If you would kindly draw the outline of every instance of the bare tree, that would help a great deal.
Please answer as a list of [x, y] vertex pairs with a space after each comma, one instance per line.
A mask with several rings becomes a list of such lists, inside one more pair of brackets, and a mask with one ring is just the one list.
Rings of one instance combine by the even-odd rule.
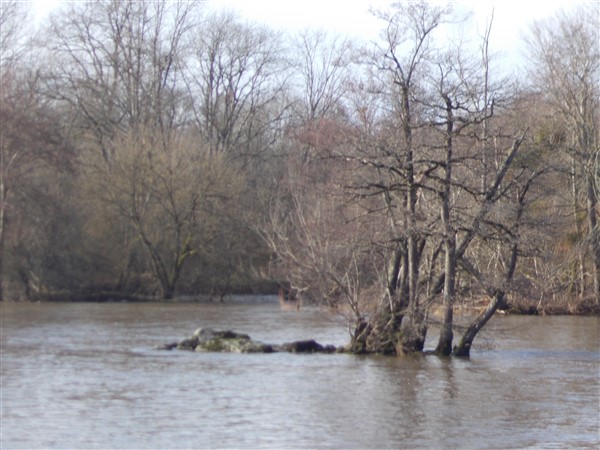
[[143, 128], [120, 136], [113, 144], [118, 150], [114, 157], [115, 164], [109, 169], [100, 161], [87, 173], [93, 180], [90, 186], [108, 211], [99, 210], [100, 214], [112, 213], [126, 221], [133, 229], [138, 241], [148, 258], [154, 279], [160, 290], [160, 297], [167, 300], [173, 297], [184, 266], [194, 255], [203, 252], [210, 240], [220, 233], [220, 219], [236, 200], [242, 185], [242, 178], [230, 164], [225, 164], [222, 155], [211, 154], [191, 135], [171, 133], [168, 138], [154, 131]]
[[[551, 19], [533, 24], [528, 39], [531, 61], [530, 75], [537, 88], [565, 124], [567, 135], [562, 146], [572, 159], [571, 174], [575, 227], [578, 234], [584, 234], [579, 221], [580, 210], [585, 211], [587, 223], [585, 234], [586, 252], [591, 262], [593, 296], [600, 305], [600, 251], [598, 162], [600, 151], [600, 43], [598, 21], [600, 13], [598, 4], [587, 4], [574, 9], [570, 12], [561, 12]], [[580, 195], [585, 206], [580, 208]]]
[[[24, 244], [15, 237], [21, 232], [29, 237], [28, 244], [42, 240], [45, 232], [41, 223], [36, 224], [35, 220], [24, 220], [28, 215], [30, 219], [39, 211], [35, 197], [38, 192], [42, 191], [48, 210], [54, 199], [50, 197], [56, 192], [47, 185], [49, 178], [56, 180], [61, 171], [68, 172], [72, 165], [73, 154], [62, 133], [62, 127], [55, 113], [38, 93], [39, 82], [36, 67], [28, 64], [26, 42], [22, 33], [27, 11], [20, 2], [4, 2], [0, 8], [0, 35], [2, 52], [0, 62], [0, 267], [0, 302], [4, 297], [4, 274], [10, 270], [12, 281], [27, 283], [16, 278], [29, 278], [34, 261], [20, 266], [16, 263], [16, 248]], [[11, 233], [14, 238], [7, 244], [7, 238]], [[6, 263], [7, 259], [11, 262], [10, 269]], [[21, 276], [16, 275], [22, 269]], [[10, 253], [14, 258], [7, 258]]]
[[[43, 221], [36, 222], [33, 217], [44, 199], [46, 203], [45, 208], [56, 214], [59, 208], [52, 210], [53, 203], [60, 194], [61, 183], [55, 183], [65, 175], [71, 175], [74, 164], [74, 151], [64, 136], [62, 127], [58, 117], [35, 92], [36, 88], [35, 81], [24, 71], [16, 70], [12, 72], [5, 71], [1, 80], [0, 119], [2, 126], [0, 137], [0, 276], [2, 279], [7, 268], [4, 263], [7, 259], [4, 250], [9, 229], [25, 221], [22, 231], [28, 230], [30, 238], [16, 245], [29, 244], [28, 252], [33, 250], [35, 240], [41, 240], [43, 235], [51, 230], [44, 230], [44, 223], [48, 224], [54, 217], [46, 215]], [[20, 274], [23, 282], [32, 275], [35, 264], [30, 260], [27, 269]], [[15, 271], [21, 270], [13, 259], [13, 263], [10, 268], [14, 278]], [[14, 252], [16, 243], [9, 245]], [[23, 220], [29, 214], [31, 221]], [[3, 286], [0, 280], [0, 295]], [[20, 230], [13, 230], [13, 235]]]
[[[388, 164], [392, 178], [387, 186], [376, 183], [372, 187], [384, 194], [393, 229], [401, 232], [392, 239], [396, 244], [389, 272], [388, 289], [389, 302], [382, 302], [381, 316], [375, 324], [374, 348], [391, 347], [383, 351], [413, 352], [422, 350], [426, 334], [426, 317], [420, 303], [419, 273], [425, 240], [417, 224], [419, 183], [416, 165], [417, 156], [416, 152], [415, 131], [419, 125], [420, 119], [414, 103], [415, 94], [419, 91], [419, 77], [423, 74], [432, 53], [432, 34], [443, 22], [448, 10], [436, 7], [430, 9], [425, 3], [421, 2], [398, 8], [391, 13], [379, 14], [386, 24], [384, 35], [384, 47], [380, 47], [374, 62], [394, 88], [388, 91], [392, 96], [391, 103], [401, 133], [381, 155], [371, 162], [376, 167], [383, 161]], [[400, 343], [395, 336], [402, 336]]]
[[230, 12], [206, 16], [192, 42], [193, 54], [189, 61], [186, 73], [186, 83], [189, 97], [193, 100], [191, 104], [192, 119], [213, 154], [221, 152], [233, 158], [241, 158], [244, 162], [267, 150], [272, 141], [272, 125], [278, 121], [286, 105], [281, 102], [285, 67], [282, 63], [281, 50], [278, 43], [279, 37], [273, 32], [266, 28], [244, 23]]
[[[15, 55], [19, 52], [18, 38], [19, 40], [18, 25], [20, 17], [19, 4], [15, 1], [3, 3], [0, 7], [0, 47], [1, 51], [0, 60], [0, 67], [1, 97], [0, 102], [3, 112], [6, 106], [8, 92], [10, 88], [7, 81], [11, 78], [11, 70], [14, 66]], [[18, 156], [18, 154], [9, 155], [6, 148], [5, 133], [1, 133], [0, 152], [0, 268], [0, 302], [3, 298], [4, 260], [4, 230], [5, 218], [9, 189], [6, 185], [6, 174]]]
[[[298, 299], [304, 302], [317, 303], [340, 314], [347, 319], [354, 349], [359, 352], [360, 324], [364, 324], [371, 313], [378, 284], [375, 280], [382, 276], [379, 270], [380, 257], [377, 248], [367, 236], [374, 240], [381, 216], [368, 213], [369, 199], [348, 196], [345, 188], [348, 178], [361, 177], [362, 166], [353, 161], [335, 157], [336, 148], [347, 144], [347, 133], [353, 133], [344, 123], [328, 122], [328, 126], [320, 129], [322, 136], [316, 136], [314, 130], [310, 130], [308, 138], [294, 135], [295, 139], [290, 144], [286, 158], [286, 173], [278, 182], [275, 191], [269, 196], [267, 221], [258, 226], [258, 231], [276, 257], [270, 263], [270, 276], [280, 281]], [[307, 141], [311, 146], [311, 151], [307, 157], [306, 150]]]
[[305, 30], [298, 34], [292, 45], [298, 56], [292, 60], [292, 67], [298, 81], [298, 90], [303, 99], [299, 102], [301, 109], [300, 116], [307, 122], [320, 118], [333, 116], [343, 108], [342, 100], [345, 95], [352, 74], [351, 70], [355, 49], [351, 41], [330, 35], [321, 30]]
[[[519, 232], [531, 173], [515, 164], [525, 139], [525, 132], [514, 126], [514, 136], [504, 131], [513, 124], [492, 121], [502, 104], [500, 91], [489, 83], [489, 65], [484, 61], [468, 57], [460, 46], [448, 46], [442, 53], [434, 45], [434, 35], [451, 11], [421, 2], [402, 6], [381, 16], [386, 22], [383, 44], [372, 55], [374, 72], [355, 88], [362, 95], [355, 99], [356, 110], [347, 116], [339, 138], [331, 140], [332, 129], [315, 139], [322, 144], [315, 147], [302, 172], [317, 177], [311, 181], [291, 181], [289, 209], [277, 221], [278, 229], [289, 230], [272, 247], [282, 258], [292, 262], [291, 274], [297, 267], [317, 280], [319, 272], [332, 280], [345, 278], [350, 272], [342, 261], [351, 261], [365, 272], [363, 278], [354, 277], [355, 292], [372, 300], [362, 303], [349, 300], [345, 303], [361, 306], [354, 318], [352, 350], [394, 354], [420, 352], [426, 340], [429, 308], [441, 298], [443, 313], [442, 331], [436, 351], [441, 354], [467, 355], [473, 338], [486, 322], [479, 320], [464, 341], [453, 350], [453, 313], [457, 294], [461, 289], [459, 278], [471, 280], [489, 299], [490, 311], [502, 305], [514, 273], [520, 246]], [[494, 243], [498, 249], [490, 271], [482, 270], [472, 263], [472, 255], [478, 255], [477, 247], [486, 242]], [[338, 207], [330, 206], [327, 213], [317, 204], [319, 182], [337, 195]], [[484, 167], [480, 139], [494, 141], [495, 164]], [[348, 242], [349, 259], [337, 253], [336, 236]], [[513, 194], [518, 196], [521, 208], [503, 213]], [[335, 288], [321, 293], [327, 302], [336, 296]], [[501, 277], [501, 262], [507, 254], [511, 261]], [[334, 233], [323, 226], [332, 220], [336, 225]], [[327, 171], [328, 164], [331, 170], [345, 173], [341, 178]], [[341, 211], [354, 211], [351, 221]], [[325, 264], [331, 260], [340, 262], [339, 267]], [[295, 234], [302, 236], [301, 243], [290, 238]], [[481, 137], [481, 128], [486, 123], [487, 132]], [[486, 169], [486, 182], [482, 183], [481, 175]], [[353, 229], [353, 223], [360, 223], [362, 228]]]
[[1, 51], [0, 58], [0, 65], [3, 73], [18, 63], [21, 55], [25, 49], [23, 40], [22, 25], [27, 19], [27, 12], [24, 7], [23, 3], [12, 0], [3, 2], [0, 6], [0, 47]]
[[181, 124], [183, 104], [179, 79], [183, 55], [183, 37], [191, 28], [195, 2], [140, 2], [117, 0], [102, 2], [92, 0], [68, 4], [66, 9], [53, 16], [47, 39], [47, 46], [53, 57], [46, 75], [47, 94], [71, 107], [73, 123], [90, 145], [95, 146], [109, 163], [114, 149], [110, 148], [110, 142], [117, 132], [136, 126], [157, 127], [164, 135]]

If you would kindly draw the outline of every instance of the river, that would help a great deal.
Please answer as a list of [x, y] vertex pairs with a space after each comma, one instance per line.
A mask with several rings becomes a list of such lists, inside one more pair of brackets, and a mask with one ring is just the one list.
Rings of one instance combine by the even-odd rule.
[[[242, 354], [217, 354], [154, 350], [159, 345], [182, 339], [201, 326], [245, 332], [253, 338], [274, 344], [313, 337], [321, 343], [340, 345], [347, 342], [346, 326], [337, 318], [309, 308], [298, 311], [282, 311], [274, 298], [236, 298], [222, 304], [132, 304], [2, 303], [1, 308], [1, 449], [47, 449], [312, 448], [596, 448], [600, 447], [600, 369], [598, 317], [495, 317], [475, 343], [470, 360], [421, 356], [400, 358], [350, 355]], [[426, 346], [435, 347], [433, 338]]]

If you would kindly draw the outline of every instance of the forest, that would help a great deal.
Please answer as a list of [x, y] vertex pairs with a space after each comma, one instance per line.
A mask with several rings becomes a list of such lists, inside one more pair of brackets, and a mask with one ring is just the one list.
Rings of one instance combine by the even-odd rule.
[[[430, 314], [437, 312], [442, 330], [436, 352], [467, 356], [476, 333], [498, 309], [537, 313], [588, 313], [600, 310], [600, 5], [588, 2], [531, 25], [526, 37], [528, 67], [516, 75], [504, 69], [489, 43], [494, 31], [493, 18], [475, 40], [450, 31], [471, 25], [448, 6], [419, 2], [398, 3], [373, 13], [381, 20], [380, 40], [368, 44], [320, 30], [286, 34], [242, 19], [234, 13], [207, 11], [201, 1], [153, 2], [87, 0], [63, 4], [34, 34], [26, 27], [27, 3], [3, 0], [0, 11], [1, 56], [0, 141], [0, 300], [69, 301], [220, 299], [229, 294], [278, 292], [335, 310], [347, 318], [355, 352], [407, 353], [422, 350]], [[455, 346], [453, 316], [462, 308], [473, 307], [479, 312]]]

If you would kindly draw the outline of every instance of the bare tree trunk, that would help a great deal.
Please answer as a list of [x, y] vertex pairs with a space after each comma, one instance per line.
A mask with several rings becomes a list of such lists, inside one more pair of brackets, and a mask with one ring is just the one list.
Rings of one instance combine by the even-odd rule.
[[0, 147], [0, 303], [4, 298], [4, 259], [5, 227], [5, 218], [7, 203], [7, 198], [8, 190], [5, 184], [4, 172], [6, 168], [4, 159], [5, 149]]
[[171, 281], [161, 256], [154, 245], [149, 240], [144, 231], [143, 226], [140, 220], [136, 218], [135, 223], [140, 238], [150, 257], [154, 273], [155, 276], [160, 285], [161, 293], [161, 298], [165, 300], [172, 299], [174, 294], [174, 289], [175, 285]]
[[598, 201], [594, 186], [594, 180], [592, 174], [588, 172], [586, 179], [587, 207], [590, 245], [591, 247], [591, 254], [593, 265], [593, 294], [596, 300], [596, 304], [600, 304], [600, 231], [598, 227], [597, 216]]
[[[492, 8], [492, 15], [489, 23], [485, 31], [485, 34], [482, 45], [482, 67], [484, 71], [484, 90], [483, 94], [484, 110], [484, 117], [488, 117], [491, 115], [490, 108], [490, 58], [489, 49], [490, 37], [492, 29], [492, 25], [494, 18], [494, 12]], [[488, 174], [490, 162], [490, 156], [488, 153], [490, 152], [488, 139], [489, 137], [489, 120], [484, 120], [482, 124], [481, 154], [482, 160], [481, 187], [481, 192], [486, 192], [488, 188]], [[491, 108], [493, 110], [493, 102]]]
[[[490, 302], [484, 311], [477, 316], [469, 326], [463, 335], [458, 345], [453, 348], [453, 356], [465, 357], [469, 357], [472, 344], [478, 333], [495, 313], [500, 306], [504, 305], [506, 295], [504, 289], [497, 289], [493, 294]], [[510, 260], [505, 279], [507, 284], [512, 280], [516, 267], [518, 256], [518, 244], [515, 242], [512, 247]]]
[[405, 204], [407, 231], [408, 303], [408, 310], [401, 326], [400, 341], [396, 346], [397, 353], [411, 353], [423, 350], [426, 334], [425, 317], [419, 306], [419, 276], [420, 262], [419, 239], [417, 231], [416, 209], [418, 188], [415, 182], [415, 176], [413, 142], [412, 115], [410, 100], [410, 79], [404, 81], [402, 88], [402, 96], [401, 115], [406, 148], [405, 168], [407, 183], [407, 190]]
[[453, 236], [446, 239], [445, 248], [446, 253], [445, 260], [445, 280], [443, 302], [444, 317], [436, 352], [441, 355], [447, 356], [451, 354], [452, 350], [453, 332], [453, 306], [455, 293], [456, 265], [455, 251], [456, 247]]
[[447, 115], [445, 177], [441, 198], [442, 202], [441, 217], [444, 235], [445, 265], [444, 293], [443, 297], [444, 319], [436, 351], [438, 354], [447, 356], [451, 354], [452, 350], [453, 330], [453, 307], [455, 291], [456, 275], [456, 238], [450, 222], [450, 191], [452, 179], [453, 151], [452, 133], [454, 125], [453, 118], [452, 103], [450, 98], [444, 94]]
[[[5, 192], [4, 181], [2, 177], [2, 173], [0, 173], [0, 303], [4, 298], [4, 233], [5, 211]], [[2, 164], [0, 164], [0, 171], [4, 170], [3, 169]]]
[[463, 335], [458, 345], [454, 347], [453, 352], [454, 356], [469, 357], [472, 343], [478, 333], [489, 320], [500, 306], [504, 306], [506, 293], [504, 288], [512, 282], [516, 268], [519, 252], [518, 241], [519, 227], [525, 207], [525, 202], [526, 196], [534, 180], [535, 176], [530, 178], [518, 195], [518, 208], [516, 214], [513, 235], [513, 242], [504, 281], [504, 286], [498, 289], [494, 289], [492, 299], [484, 311], [472, 322]]
[[465, 357], [469, 357], [471, 346], [475, 338], [478, 333], [495, 313], [499, 306], [503, 303], [505, 295], [503, 291], [498, 291], [484, 311], [477, 316], [475, 320], [471, 323], [462, 337], [458, 345], [454, 347], [453, 354], [454, 356]]
[[401, 271], [406, 266], [405, 261], [405, 252], [402, 246], [399, 245], [394, 251], [389, 263], [387, 278], [387, 294], [389, 298], [389, 304], [390, 312], [393, 317], [396, 316], [395, 320], [401, 320], [401, 313], [400, 309], [402, 309], [404, 285], [405, 281]]
[[[398, 283], [400, 275], [400, 267], [402, 264], [402, 258], [403, 252], [401, 247], [394, 248], [394, 250], [390, 259], [388, 270], [387, 279], [387, 288], [388, 294], [390, 298], [390, 303], [397, 295], [398, 287]], [[394, 311], [394, 307], [393, 303], [389, 305], [392, 312]]]
[[[571, 191], [573, 203], [573, 219], [577, 238], [579, 238], [582, 234], [581, 226], [579, 218], [579, 197], [576, 162], [575, 156], [571, 155]], [[585, 289], [585, 257], [584, 253], [580, 251], [577, 256], [577, 261], [573, 261], [573, 266], [572, 281], [571, 279], [573, 293], [581, 297], [584, 293]]]

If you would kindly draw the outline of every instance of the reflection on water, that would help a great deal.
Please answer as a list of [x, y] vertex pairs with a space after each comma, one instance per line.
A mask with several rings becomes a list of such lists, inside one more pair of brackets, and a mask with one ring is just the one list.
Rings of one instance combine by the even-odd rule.
[[598, 318], [556, 317], [497, 317], [473, 351], [470, 360], [418, 356], [406, 358], [358, 357], [349, 355], [219, 354], [156, 351], [154, 347], [189, 335], [199, 326], [236, 329], [264, 342], [277, 343], [307, 338], [337, 345], [347, 342], [343, 324], [314, 310], [284, 312], [274, 300], [221, 304], [2, 304], [2, 375], [1, 448], [408, 448], [597, 448], [600, 444], [600, 370]]

